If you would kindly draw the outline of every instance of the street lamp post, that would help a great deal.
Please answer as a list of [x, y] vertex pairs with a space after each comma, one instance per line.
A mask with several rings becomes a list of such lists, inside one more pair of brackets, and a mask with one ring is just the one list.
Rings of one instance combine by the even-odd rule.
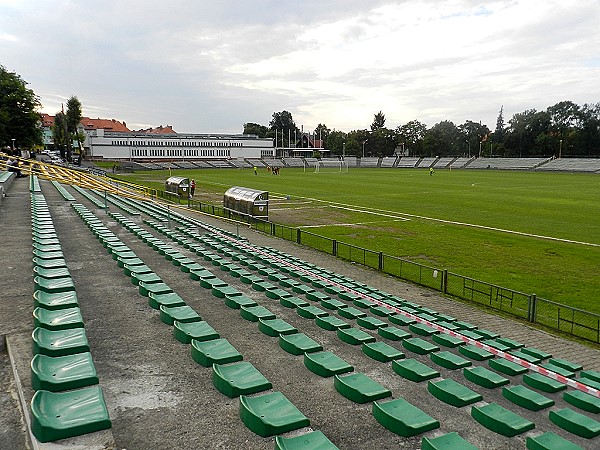
[[346, 143], [344, 141], [343, 144], [343, 158], [341, 159], [345, 159], [345, 147]]
[[368, 139], [366, 140], [364, 140], [362, 144], [362, 156], [364, 159], [365, 155], [365, 145], [368, 141]]
[[564, 140], [560, 139], [559, 144], [559, 159], [561, 158], [562, 154], [562, 145], [563, 141]]
[[15, 147], [15, 140], [16, 140], [15, 138], [11, 138], [12, 144], [12, 152], [14, 155]]

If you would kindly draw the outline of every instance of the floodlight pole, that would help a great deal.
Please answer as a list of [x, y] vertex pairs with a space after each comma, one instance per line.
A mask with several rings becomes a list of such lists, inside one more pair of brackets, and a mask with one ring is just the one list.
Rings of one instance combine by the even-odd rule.
[[365, 155], [365, 145], [368, 141], [368, 139], [366, 140], [364, 140], [362, 144], [362, 156], [364, 159]]
[[341, 159], [345, 159], [345, 147], [346, 143], [344, 141], [343, 144], [343, 158]]
[[16, 140], [15, 138], [11, 138], [12, 144], [12, 152], [14, 155], [15, 145], [15, 140]]

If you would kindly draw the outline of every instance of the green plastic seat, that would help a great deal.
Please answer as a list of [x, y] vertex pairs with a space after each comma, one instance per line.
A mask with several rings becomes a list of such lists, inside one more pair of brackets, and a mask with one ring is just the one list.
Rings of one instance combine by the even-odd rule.
[[305, 307], [297, 307], [296, 310], [297, 314], [304, 318], [313, 319], [317, 317], [323, 317], [329, 315], [329, 313], [313, 305], [310, 305]]
[[516, 386], [503, 387], [502, 393], [504, 397], [513, 403], [532, 411], [538, 411], [554, 405], [555, 404], [554, 400], [548, 398], [521, 385], [514, 385]]
[[277, 318], [273, 313], [263, 306], [258, 305], [256, 306], [242, 306], [240, 309], [240, 316], [245, 319], [252, 322], [257, 322], [261, 319], [266, 319], [264, 320], [273, 319]]
[[42, 307], [38, 307], [33, 310], [34, 324], [35, 327], [41, 327], [50, 330], [62, 330], [72, 328], [84, 328], [83, 319], [79, 307], [64, 308], [64, 309], [49, 310]]
[[366, 312], [354, 307], [345, 307], [347, 308], [342, 308], [338, 309], [338, 313], [340, 316], [345, 318], [354, 320], [360, 317], [366, 317]]
[[148, 305], [154, 309], [159, 310], [161, 306], [170, 307], [186, 306], [185, 301], [177, 294], [173, 292], [167, 293], [157, 293], [149, 292], [148, 297]]
[[393, 326], [387, 326], [389, 327], [378, 328], [377, 333], [382, 337], [389, 340], [396, 341], [400, 341], [412, 337], [411, 334], [397, 327]]
[[369, 316], [359, 317], [356, 319], [357, 325], [358, 325], [371, 330], [376, 330], [380, 328], [387, 327], [388, 323], [379, 319], [375, 317]]
[[471, 361], [454, 354], [448, 351], [440, 351], [438, 352], [430, 353], [430, 359], [435, 363], [450, 370], [454, 370], [470, 366], [472, 365]]
[[205, 341], [217, 339], [221, 336], [205, 321], [184, 322], [174, 321], [173, 334], [176, 339], [180, 342], [187, 344], [191, 343], [192, 338], [198, 341]]
[[424, 324], [420, 323], [416, 323], [414, 324], [410, 324], [408, 327], [409, 331], [410, 331], [418, 335], [425, 336], [431, 336], [440, 332]]
[[285, 307], [290, 308], [294, 308], [305, 307], [310, 306], [308, 302], [304, 300], [294, 296], [289, 296], [291, 297], [280, 297], [280, 304]]
[[279, 288], [273, 288], [275, 289], [266, 290], [264, 291], [266, 296], [269, 298], [276, 300], [281, 300], [279, 299], [292, 297], [294, 296], [287, 291]]
[[34, 273], [37, 275], [47, 279], [66, 278], [71, 277], [70, 270], [66, 267], [46, 268], [38, 266], [34, 266], [33, 269]]
[[291, 354], [297, 356], [306, 353], [310, 353], [322, 351], [324, 347], [303, 333], [296, 333], [289, 335], [279, 335], [279, 344], [282, 349]]
[[483, 406], [473, 406], [471, 409], [471, 416], [479, 423], [493, 432], [509, 437], [513, 437], [535, 428], [535, 424], [513, 412], [506, 409], [495, 403], [491, 403]]
[[245, 295], [237, 295], [231, 296], [225, 295], [225, 304], [230, 308], [235, 309], [239, 309], [243, 307], [253, 307], [258, 305], [254, 300], [250, 298]]
[[153, 272], [141, 273], [136, 272], [132, 272], [130, 276], [131, 283], [137, 286], [141, 281], [147, 284], [158, 283], [162, 283], [163, 281], [158, 275]]
[[205, 341], [199, 341], [192, 338], [191, 345], [191, 355], [193, 360], [204, 367], [210, 367], [214, 364], [226, 364], [243, 360], [243, 357], [227, 339], [221, 338]]
[[269, 336], [273, 337], [277, 337], [281, 335], [285, 335], [297, 333], [298, 331], [297, 329], [288, 323], [283, 320], [278, 318], [272, 319], [259, 319], [258, 323], [258, 327], [261, 332]]
[[438, 371], [414, 359], [410, 358], [408, 359], [396, 360], [392, 361], [392, 370], [399, 375], [411, 381], [420, 382], [439, 377], [440, 375]]
[[31, 361], [31, 383], [33, 390], [45, 390], [55, 392], [76, 389], [87, 386], [98, 384], [98, 376], [92, 358], [91, 353], [87, 352], [77, 354], [55, 357], [40, 354], [34, 355]]
[[451, 432], [434, 438], [427, 437], [423, 437], [421, 441], [421, 450], [479, 450], [455, 432]]
[[35, 307], [41, 307], [48, 310], [55, 310], [71, 308], [79, 306], [78, 299], [75, 291], [71, 291], [62, 293], [49, 293], [38, 290], [33, 295]]
[[581, 391], [575, 390], [571, 390], [563, 393], [563, 399], [568, 403], [582, 410], [593, 413], [600, 413], [600, 398]]
[[304, 356], [304, 365], [312, 372], [322, 377], [328, 377], [354, 371], [353, 367], [341, 358], [329, 351], [319, 351], [321, 352], [305, 353]]
[[526, 442], [526, 448], [529, 450], [583, 450], [583, 448], [575, 444], [552, 432], [547, 432], [534, 437], [528, 436]]
[[224, 365], [213, 364], [212, 369], [212, 380], [213, 384], [217, 390], [230, 398], [258, 393], [272, 388], [272, 384], [264, 376], [260, 371], [253, 366], [250, 362], [241, 361], [232, 364]]
[[101, 388], [97, 386], [92, 386], [77, 390], [57, 393], [44, 390], [40, 390], [35, 393], [31, 401], [31, 428], [34, 435], [40, 442], [49, 442], [111, 428], [111, 423]]
[[240, 417], [243, 423], [252, 431], [262, 437], [267, 437], [284, 433], [301, 428], [309, 426], [311, 422], [280, 392], [277, 391], [272, 393], [251, 397], [240, 395]]
[[533, 347], [522, 347], [521, 351], [525, 353], [538, 358], [541, 360], [545, 360], [551, 358], [554, 356], [550, 353], [537, 349]]
[[493, 369], [499, 372], [510, 376], [514, 376], [527, 373], [528, 369], [513, 362], [500, 358], [497, 358], [488, 360], [488, 365]]
[[462, 355], [473, 360], [482, 361], [494, 358], [494, 354], [476, 346], [471, 344], [467, 344], [459, 347], [458, 350]]
[[173, 292], [171, 288], [164, 282], [152, 283], [146, 283], [140, 280], [138, 287], [139, 294], [143, 296], [148, 297], [150, 293], [159, 294], [165, 294]]
[[555, 393], [566, 389], [567, 385], [562, 383], [558, 381], [537, 373], [530, 373], [523, 375], [523, 382], [532, 387], [541, 391], [549, 393]]
[[461, 339], [450, 335], [444, 334], [433, 334], [432, 337], [432, 341], [436, 343], [445, 347], [454, 348], [459, 347], [465, 345], [465, 342]]
[[561, 428], [575, 435], [588, 439], [594, 438], [600, 435], [600, 422], [597, 421], [589, 417], [567, 408], [555, 411], [550, 411], [549, 416], [550, 421]]
[[366, 343], [375, 342], [376, 338], [368, 333], [362, 330], [352, 327], [342, 329], [338, 328], [336, 331], [338, 338], [344, 342], [353, 345], [360, 345]]
[[67, 268], [66, 260], [64, 258], [46, 259], [39, 258], [33, 257], [33, 264], [37, 267], [48, 268]]
[[[123, 267], [123, 271], [124, 275], [130, 277], [134, 273], [138, 274], [142, 274], [153, 273], [152, 269], [148, 266], [145, 264], [137, 265], [133, 264], [124, 264]], [[137, 283], [133, 283], [136, 284], [137, 286]]]
[[437, 381], [430, 380], [428, 383], [428, 390], [433, 396], [446, 403], [456, 407], [463, 407], [483, 400], [482, 395], [451, 379], [445, 379]]
[[478, 385], [489, 389], [493, 389], [510, 383], [510, 380], [482, 366], [477, 366], [475, 367], [468, 367], [463, 369], [463, 374], [466, 379]]
[[424, 340], [420, 338], [410, 338], [402, 340], [402, 346], [408, 350], [418, 354], [422, 355], [435, 352], [439, 350], [438, 346], [434, 344]]
[[564, 359], [558, 358], [550, 358], [548, 362], [549, 363], [562, 368], [571, 372], [577, 372], [583, 370], [583, 365], [582, 365], [578, 363], [574, 363]]
[[387, 362], [395, 360], [404, 358], [405, 357], [404, 353], [384, 342], [373, 342], [369, 343], [362, 343], [362, 349], [363, 353], [377, 361], [383, 362]]
[[202, 320], [201, 316], [191, 307], [187, 305], [182, 306], [168, 307], [170, 306], [160, 305], [160, 321], [168, 325], [173, 325], [175, 321], [185, 323], [194, 322], [198, 322]]
[[334, 375], [334, 383], [335, 389], [342, 395], [348, 399], [356, 403], [363, 404], [369, 402], [383, 399], [392, 395], [391, 391], [362, 373], [352, 373], [347, 375]]
[[522, 348], [525, 346], [523, 343], [518, 342], [518, 341], [503, 337], [500, 337], [496, 338], [497, 343], [498, 342], [505, 345], [514, 350]]
[[440, 423], [406, 400], [401, 398], [384, 402], [373, 402], [372, 413], [375, 419], [385, 428], [403, 437], [409, 437], [424, 433], [440, 427]]
[[63, 292], [74, 291], [75, 287], [73, 281], [71, 277], [57, 278], [46, 278], [39, 276], [35, 276], [34, 279], [35, 289], [43, 291], [49, 293], [59, 293]]
[[322, 317], [315, 317], [315, 324], [321, 328], [330, 331], [335, 331], [338, 329], [349, 328], [350, 324], [337, 317], [333, 316], [326, 316]]
[[212, 285], [211, 292], [215, 297], [220, 298], [233, 297], [237, 295], [244, 295], [233, 286], [229, 285], [222, 286], [218, 285]]
[[320, 431], [313, 431], [308, 433], [293, 437], [275, 436], [275, 450], [340, 450]]
[[55, 331], [37, 327], [32, 331], [32, 354], [41, 354], [49, 356], [62, 356], [85, 352], [89, 352], [90, 349], [84, 328], [75, 328]]

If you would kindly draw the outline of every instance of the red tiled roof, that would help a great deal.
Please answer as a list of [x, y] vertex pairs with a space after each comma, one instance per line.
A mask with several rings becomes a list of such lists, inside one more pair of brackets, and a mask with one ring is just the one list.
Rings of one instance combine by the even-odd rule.
[[46, 127], [48, 128], [53, 126], [54, 122], [54, 116], [51, 116], [45, 113], [41, 113], [41, 115], [42, 127]]
[[86, 130], [103, 129], [108, 131], [123, 132], [127, 132], [131, 131], [126, 126], [125, 122], [121, 122], [114, 119], [93, 119], [86, 117], [82, 117], [81, 123]]
[[161, 124], [159, 127], [137, 130], [135, 131], [141, 133], [154, 134], [178, 134], [173, 130], [172, 126], [168, 125], [164, 127]]

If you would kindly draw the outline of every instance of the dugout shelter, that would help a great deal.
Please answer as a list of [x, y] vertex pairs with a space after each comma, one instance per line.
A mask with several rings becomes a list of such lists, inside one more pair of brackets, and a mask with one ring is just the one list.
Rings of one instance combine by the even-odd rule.
[[233, 213], [260, 219], [268, 220], [268, 191], [257, 190], [244, 187], [235, 186], [228, 189], [225, 193], [223, 199], [223, 205], [224, 209]]
[[182, 198], [188, 198], [189, 194], [190, 182], [189, 178], [173, 176], [167, 179], [165, 183], [165, 191], [174, 194], [178, 195]]

